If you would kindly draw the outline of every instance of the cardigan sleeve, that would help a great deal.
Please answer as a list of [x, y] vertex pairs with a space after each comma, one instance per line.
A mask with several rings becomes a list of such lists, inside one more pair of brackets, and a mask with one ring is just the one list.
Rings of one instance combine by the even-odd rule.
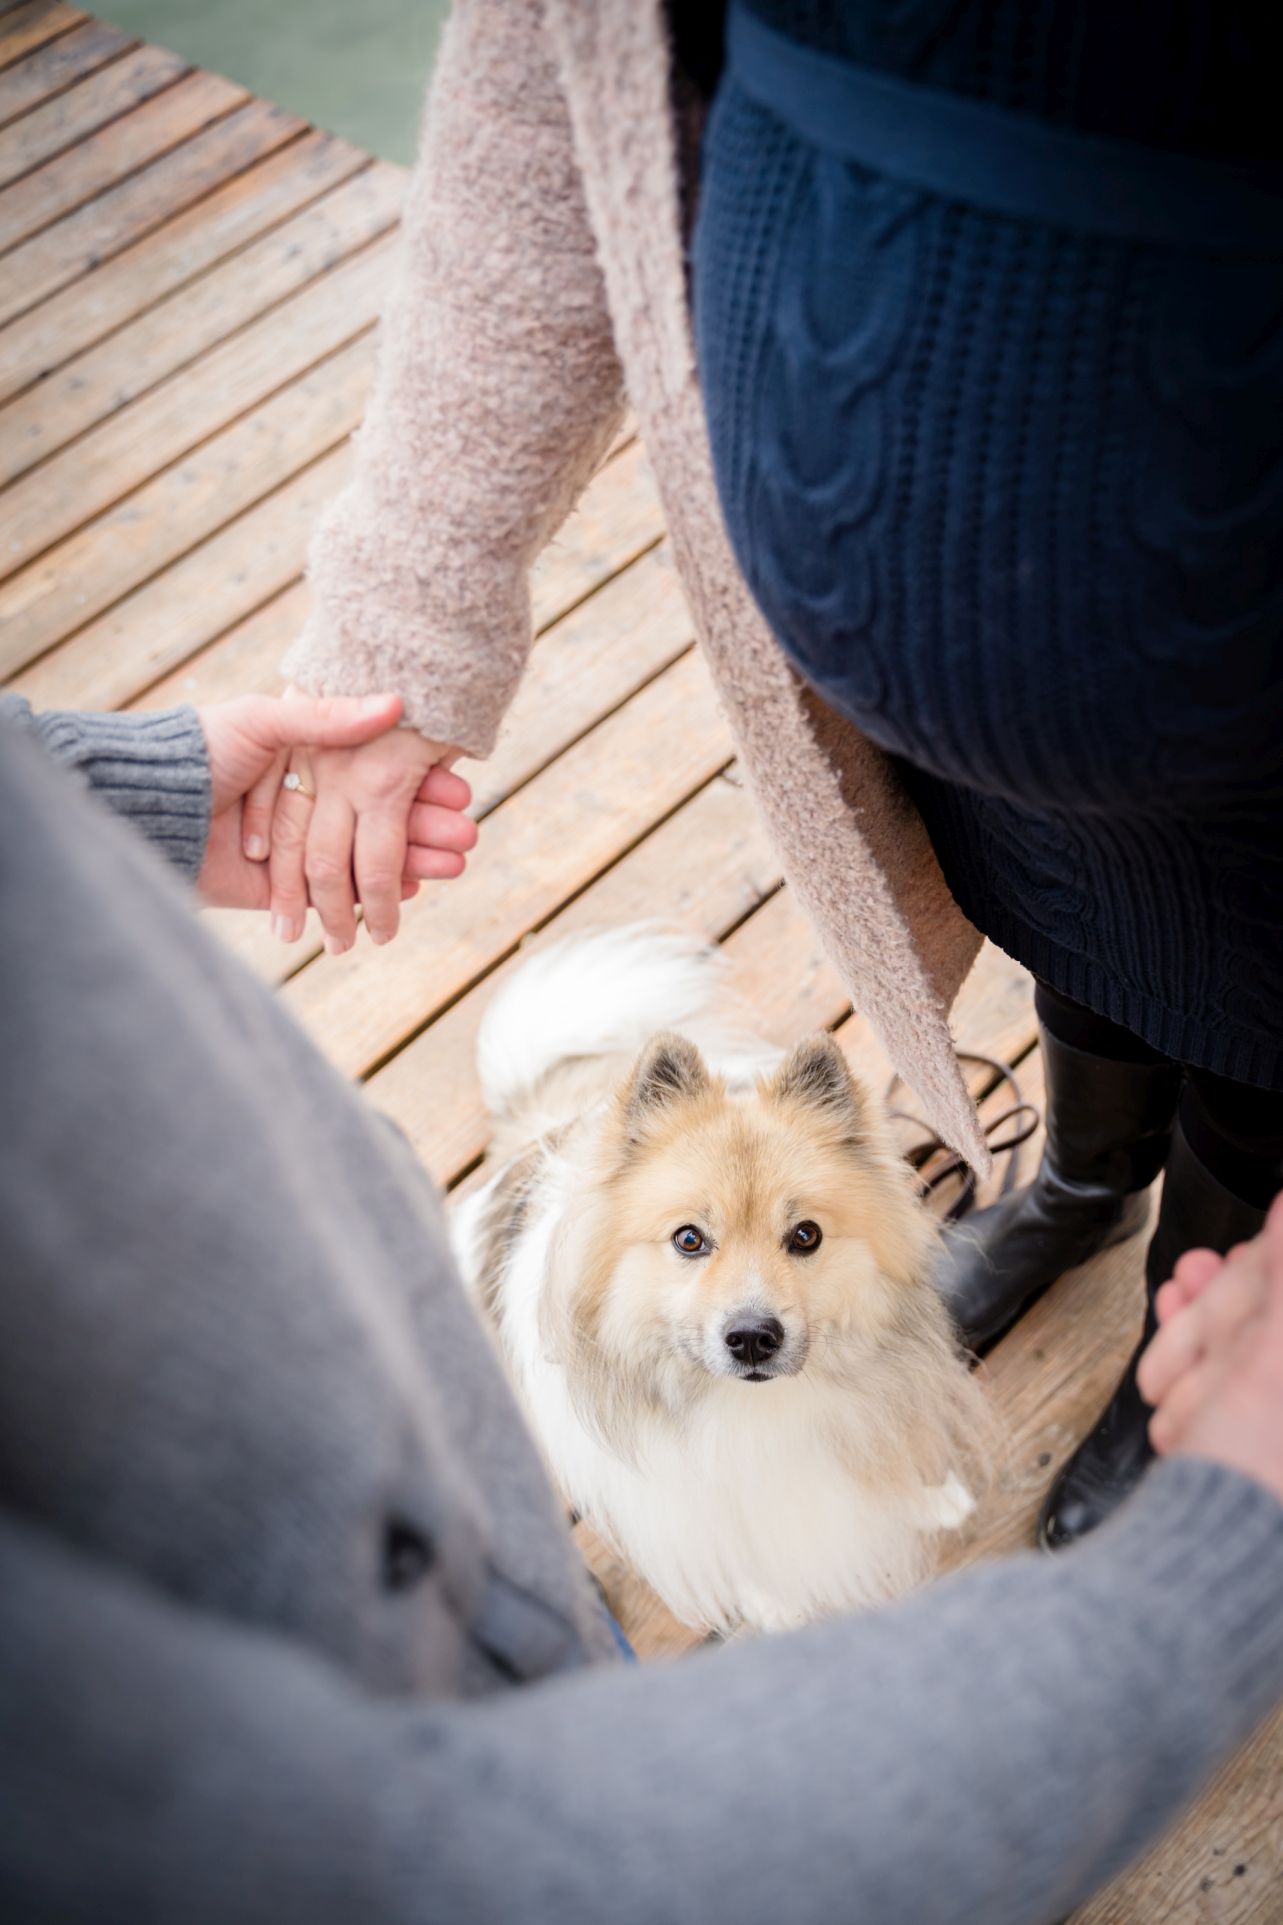
[[383, 322], [378, 374], [356, 446], [354, 474], [318, 525], [309, 559], [314, 611], [283, 665], [291, 680], [317, 695], [399, 691], [408, 723], [475, 755], [489, 753], [532, 643], [529, 569], [605, 453], [623, 412], [622, 380], [564, 101], [544, 28], [542, 0], [460, 0], [443, 36], [404, 217], [401, 267]]

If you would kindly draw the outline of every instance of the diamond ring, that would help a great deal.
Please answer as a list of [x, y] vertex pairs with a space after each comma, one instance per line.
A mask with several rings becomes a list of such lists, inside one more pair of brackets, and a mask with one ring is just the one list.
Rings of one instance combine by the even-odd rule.
[[300, 775], [295, 770], [290, 770], [282, 777], [282, 787], [286, 790], [299, 793], [310, 800], [315, 800], [315, 794], [305, 786]]

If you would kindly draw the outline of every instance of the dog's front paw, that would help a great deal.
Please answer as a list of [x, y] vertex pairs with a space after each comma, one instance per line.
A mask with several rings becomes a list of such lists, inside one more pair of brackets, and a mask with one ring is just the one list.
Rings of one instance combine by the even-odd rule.
[[940, 1486], [925, 1488], [921, 1494], [921, 1519], [924, 1528], [931, 1530], [957, 1530], [972, 1516], [976, 1508], [975, 1500], [956, 1476], [951, 1473]]

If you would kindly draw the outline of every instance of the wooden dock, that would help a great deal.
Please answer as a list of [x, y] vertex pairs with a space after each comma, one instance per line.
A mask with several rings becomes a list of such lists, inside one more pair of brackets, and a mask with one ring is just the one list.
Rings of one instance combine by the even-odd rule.
[[[342, 482], [373, 369], [373, 326], [387, 287], [405, 173], [58, 0], [0, 8], [0, 674], [40, 707], [147, 708], [278, 687], [277, 663], [305, 614], [304, 549], [318, 510]], [[472, 1060], [478, 1020], [523, 947], [581, 928], [653, 915], [722, 941], [763, 1032], [785, 1043], [818, 1026], [831, 1027], [875, 1086], [888, 1069], [790, 899], [740, 781], [677, 583], [643, 449], [623, 438], [537, 570], [539, 643], [497, 753], [471, 768], [482, 839], [464, 880], [423, 890], [394, 945], [327, 958], [314, 931], [291, 950], [272, 944], [261, 918], [213, 917], [225, 940], [270, 981], [332, 1060], [400, 1122], [443, 1185], [467, 1182], [485, 1154], [486, 1127]], [[1010, 1453], [970, 1557], [1026, 1545], [1046, 1485], [1108, 1395], [1139, 1327], [1142, 1246], [1134, 1242], [1064, 1279], [992, 1354], [986, 1376], [1012, 1430]], [[1246, 1749], [1155, 1855], [1077, 1916], [1079, 1925], [1279, 1925], [1283, 1918], [1283, 1717]], [[958, 1007], [960, 1044], [1017, 1063], [1026, 1095], [1042, 1097], [1030, 985], [1016, 965], [986, 949]], [[643, 1656], [675, 1654], [691, 1639], [584, 1534], [585, 1547]], [[995, 1114], [1011, 1099], [978, 1070], [977, 1092]]]

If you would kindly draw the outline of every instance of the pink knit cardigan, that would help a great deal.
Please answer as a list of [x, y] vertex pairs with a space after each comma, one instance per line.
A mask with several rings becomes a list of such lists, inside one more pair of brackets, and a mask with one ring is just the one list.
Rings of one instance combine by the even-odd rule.
[[532, 641], [529, 570], [600, 462], [630, 401], [648, 450], [695, 628], [784, 871], [853, 997], [945, 1141], [985, 1171], [989, 1156], [952, 1047], [947, 1013], [979, 941], [950, 896], [922, 825], [885, 756], [802, 688], [773, 640], [736, 566], [721, 520], [696, 374], [683, 261], [683, 223], [691, 202], [689, 116], [677, 110], [662, 0], [460, 0], [443, 37], [406, 210], [400, 278], [384, 319], [379, 372], [359, 438], [354, 476], [320, 523], [310, 557], [315, 612], [284, 663], [292, 680], [318, 694], [400, 690], [409, 720], [430, 736], [487, 755], [524, 668]]

